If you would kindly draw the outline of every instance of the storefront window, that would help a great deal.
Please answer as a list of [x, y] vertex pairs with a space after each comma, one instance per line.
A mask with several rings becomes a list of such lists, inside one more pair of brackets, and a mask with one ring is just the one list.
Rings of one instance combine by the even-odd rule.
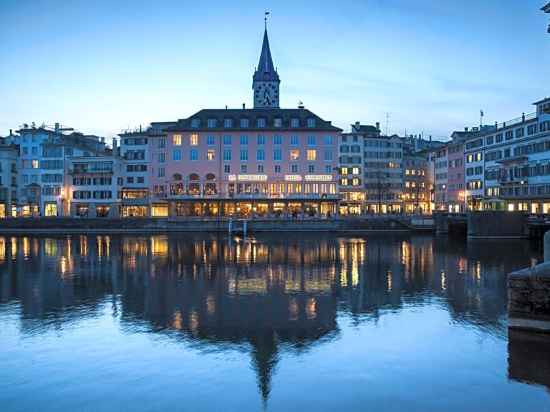
[[46, 217], [52, 217], [57, 216], [58, 212], [56, 203], [46, 203], [45, 206], [45, 211], [44, 213]]
[[154, 217], [168, 217], [168, 205], [166, 204], [153, 204], [151, 210], [151, 216]]

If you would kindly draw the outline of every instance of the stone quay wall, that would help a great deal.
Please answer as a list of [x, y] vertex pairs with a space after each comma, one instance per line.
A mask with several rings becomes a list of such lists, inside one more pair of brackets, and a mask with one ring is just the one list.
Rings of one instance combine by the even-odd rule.
[[509, 328], [514, 329], [522, 329], [550, 333], [550, 262], [546, 262], [533, 267], [513, 272], [508, 275], [508, 302]]

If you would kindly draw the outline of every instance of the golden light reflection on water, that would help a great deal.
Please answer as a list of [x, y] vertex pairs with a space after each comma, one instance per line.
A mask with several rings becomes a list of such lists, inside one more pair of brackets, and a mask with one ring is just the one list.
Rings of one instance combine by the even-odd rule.
[[4, 237], [0, 237], [0, 262], [4, 262], [6, 258], [6, 241]]
[[28, 237], [24, 237], [22, 238], [22, 242], [23, 248], [22, 246], [23, 254], [24, 258], [27, 259], [31, 256], [30, 249], [30, 240]]

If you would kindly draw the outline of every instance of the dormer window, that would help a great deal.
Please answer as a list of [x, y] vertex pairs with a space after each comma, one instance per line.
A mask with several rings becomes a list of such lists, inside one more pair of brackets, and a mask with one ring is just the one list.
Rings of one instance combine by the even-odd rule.
[[275, 118], [274, 121], [274, 127], [278, 128], [282, 127], [282, 119], [280, 118]]
[[308, 118], [307, 121], [307, 127], [310, 128], [314, 128], [315, 126], [315, 119], [313, 118]]
[[291, 127], [294, 128], [298, 128], [300, 124], [299, 119], [297, 118], [292, 118], [291, 121]]
[[196, 118], [191, 120], [191, 127], [194, 128], [198, 128], [200, 124], [200, 119]]
[[260, 128], [265, 128], [266, 126], [266, 119], [264, 118], [258, 118], [257, 121], [257, 127]]
[[233, 123], [232, 119], [226, 119], [228, 118], [224, 119], [224, 128], [231, 128], [233, 127]]
[[215, 118], [211, 118], [207, 120], [207, 124], [208, 128], [215, 128], [217, 123], [216, 119]]
[[241, 118], [240, 121], [240, 127], [243, 128], [248, 128], [249, 126], [249, 119], [247, 118]]

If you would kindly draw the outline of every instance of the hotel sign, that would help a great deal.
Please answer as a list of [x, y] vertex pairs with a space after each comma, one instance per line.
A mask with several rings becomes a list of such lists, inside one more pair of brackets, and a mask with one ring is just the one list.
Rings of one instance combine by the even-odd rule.
[[306, 175], [305, 178], [306, 181], [313, 182], [328, 182], [332, 181], [333, 177], [332, 175]]
[[285, 175], [284, 178], [285, 181], [295, 182], [299, 182], [302, 181], [302, 176], [300, 175]]
[[263, 182], [267, 181], [267, 175], [263, 174], [241, 174], [237, 175], [237, 181], [252, 182]]

